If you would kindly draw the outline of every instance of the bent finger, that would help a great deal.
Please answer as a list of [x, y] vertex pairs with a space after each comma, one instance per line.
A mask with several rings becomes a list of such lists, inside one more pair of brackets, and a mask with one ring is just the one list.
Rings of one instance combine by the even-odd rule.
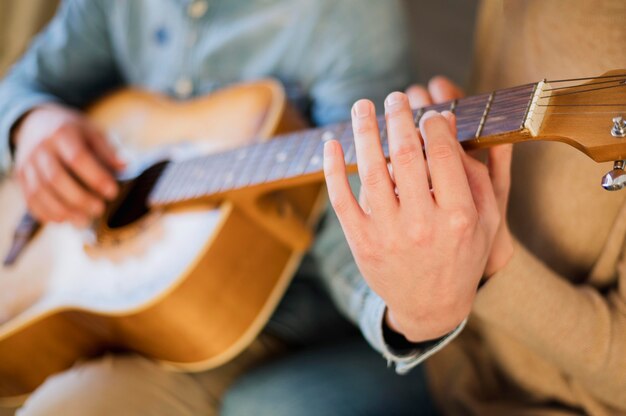
[[432, 98], [433, 102], [437, 104], [461, 98], [464, 96], [463, 91], [449, 79], [443, 76], [436, 76], [431, 79], [428, 84], [428, 92]]
[[75, 132], [69, 132], [60, 137], [56, 142], [56, 151], [65, 165], [91, 190], [105, 198], [111, 200], [117, 195], [118, 190], [116, 182], [109, 170], [99, 161], [85, 144], [82, 138]]
[[423, 86], [419, 85], [413, 85], [406, 90], [409, 101], [411, 108], [415, 110], [421, 108], [432, 105], [433, 103], [432, 99], [429, 92]]
[[65, 204], [71, 207], [74, 211], [79, 212], [86, 216], [93, 217], [101, 215], [104, 210], [104, 203], [88, 191], [74, 178], [68, 173], [65, 167], [60, 161], [55, 158], [56, 154], [51, 154], [47, 152], [41, 152], [37, 155], [36, 166], [41, 178], [48, 188], [52, 190]]

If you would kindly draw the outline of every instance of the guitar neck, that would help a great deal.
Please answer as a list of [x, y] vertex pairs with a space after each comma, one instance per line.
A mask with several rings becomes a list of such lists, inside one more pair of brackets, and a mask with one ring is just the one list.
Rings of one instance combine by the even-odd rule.
[[[324, 142], [335, 138], [341, 143], [345, 156], [345, 161], [349, 168], [356, 167], [356, 156], [351, 124], [347, 122], [330, 126], [302, 131], [277, 137], [268, 142], [258, 143], [222, 153], [211, 154], [169, 164], [158, 180], [149, 197], [149, 204], [154, 207], [175, 204], [193, 200], [217, 198], [225, 194], [245, 188], [269, 186], [277, 182], [292, 182], [297, 179], [318, 179], [322, 176]], [[450, 111], [457, 116], [457, 139], [466, 147], [481, 147], [511, 141], [511, 133], [532, 130], [537, 122], [532, 122], [533, 104], [538, 97], [541, 84], [535, 83], [466, 98], [418, 109], [413, 113], [416, 127], [423, 114], [430, 110]], [[378, 119], [381, 135], [382, 146], [385, 156], [389, 157], [385, 118], [381, 115]]]

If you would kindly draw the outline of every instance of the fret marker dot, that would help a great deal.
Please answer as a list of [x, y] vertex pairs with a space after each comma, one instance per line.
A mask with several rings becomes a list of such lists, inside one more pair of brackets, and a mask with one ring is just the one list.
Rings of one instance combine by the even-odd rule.
[[276, 155], [276, 160], [279, 164], [280, 163], [284, 162], [287, 158], [287, 154], [285, 152], [281, 152]]
[[232, 172], [229, 172], [224, 179], [225, 183], [229, 183], [233, 182], [234, 178], [234, 176]]
[[246, 158], [247, 157], [247, 153], [244, 151], [242, 151], [238, 153], [237, 158], [238, 160], [242, 160]]
[[321, 162], [321, 158], [319, 156], [315, 155], [311, 160], [311, 164], [315, 166], [319, 165]]

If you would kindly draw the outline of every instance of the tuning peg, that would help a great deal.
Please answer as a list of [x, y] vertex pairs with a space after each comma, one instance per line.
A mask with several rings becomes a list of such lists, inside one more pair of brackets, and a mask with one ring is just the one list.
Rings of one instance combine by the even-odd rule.
[[614, 166], [612, 171], [608, 172], [602, 179], [602, 186], [605, 190], [614, 191], [623, 189], [626, 185], [626, 173], [624, 170], [625, 164], [626, 166], [626, 161], [622, 160], [614, 161]]
[[612, 119], [612, 120], [614, 124], [611, 133], [614, 137], [622, 138], [626, 137], [626, 121], [622, 118], [624, 117], [620, 116]]

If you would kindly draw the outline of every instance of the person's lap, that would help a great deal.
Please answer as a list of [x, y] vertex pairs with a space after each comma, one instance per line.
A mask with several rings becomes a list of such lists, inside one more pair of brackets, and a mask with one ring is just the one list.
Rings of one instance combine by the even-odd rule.
[[387, 366], [383, 358], [375, 352], [360, 338], [338, 345], [330, 345], [293, 354], [265, 364], [246, 374], [233, 385], [224, 398], [221, 414], [225, 416], [245, 416], [253, 414], [259, 416], [307, 416], [311, 415], [368, 416], [432, 415], [436, 414], [427, 387], [423, 367], [416, 367], [409, 375], [400, 376]]
[[216, 369], [194, 374], [168, 370], [151, 360], [135, 355], [108, 355], [102, 358], [77, 364], [69, 370], [51, 377], [27, 399], [23, 407], [16, 412], [18, 416], [45, 415], [139, 415], [213, 415], [217, 413], [220, 400], [228, 386], [239, 376], [252, 366], [283, 350], [283, 345], [273, 337], [263, 334], [234, 360]]

